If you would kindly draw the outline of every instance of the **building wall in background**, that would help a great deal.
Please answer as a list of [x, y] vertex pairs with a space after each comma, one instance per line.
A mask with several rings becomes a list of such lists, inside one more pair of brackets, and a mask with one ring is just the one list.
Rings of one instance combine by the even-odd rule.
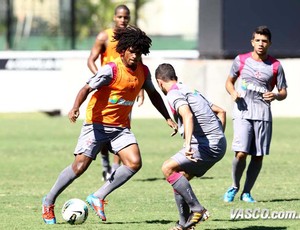
[[139, 17], [138, 26], [144, 30], [149, 34], [154, 35], [162, 35], [166, 36], [175, 35], [181, 35], [187, 38], [196, 38], [198, 34], [198, 22], [199, 0], [190, 0], [186, 1], [178, 0], [151, 0], [142, 7], [140, 11]]
[[198, 45], [200, 53], [200, 57], [205, 58], [232, 58], [238, 53], [248, 52], [252, 47], [250, 41], [252, 37], [252, 33], [257, 26], [265, 25], [270, 28], [272, 35], [272, 46], [269, 53], [279, 58], [285, 58], [300, 57], [300, 45], [299, 41], [300, 35], [300, 22], [299, 18], [300, 6], [300, 1], [294, 0], [285, 1], [279, 0], [226, 0], [200, 0], [199, 13], [199, 34]]
[[32, 17], [37, 17], [49, 22], [52, 25], [58, 25], [59, 23], [59, 0], [43, 1], [39, 1], [33, 0], [35, 1], [21, 0], [13, 0], [13, 9], [14, 13], [17, 18], [19, 21], [27, 20], [29, 24]]
[[[32, 112], [60, 110], [65, 116], [70, 109], [79, 90], [85, 83], [91, 74], [86, 65], [86, 61], [89, 54], [89, 51], [70, 51], [68, 52], [0, 52], [0, 60], [10, 59], [11, 63], [1, 67], [0, 72], [0, 112]], [[164, 52], [158, 52], [153, 51], [149, 56], [143, 58], [145, 64], [148, 65], [152, 75], [159, 64], [167, 62], [174, 66], [180, 81], [184, 82], [192, 88], [198, 90], [212, 102], [226, 109], [230, 119], [233, 102], [227, 93], [224, 85], [233, 60], [201, 60], [191, 57], [195, 54], [190, 55], [190, 58], [176, 58], [176, 52], [167, 57]], [[300, 107], [298, 106], [298, 85], [300, 85], [298, 66], [300, 66], [300, 59], [282, 59], [281, 61], [286, 74], [288, 85], [288, 96], [286, 100], [280, 102], [276, 101], [272, 102], [273, 111], [273, 115], [277, 117], [300, 117]], [[151, 104], [149, 99], [146, 95], [145, 103], [140, 107], [134, 107], [133, 117], [144, 118], [157, 118], [161, 116]], [[86, 103], [81, 108], [81, 113], [84, 117]], [[178, 57], [182, 56], [183, 52], [177, 52]], [[153, 81], [156, 86], [158, 85]]]

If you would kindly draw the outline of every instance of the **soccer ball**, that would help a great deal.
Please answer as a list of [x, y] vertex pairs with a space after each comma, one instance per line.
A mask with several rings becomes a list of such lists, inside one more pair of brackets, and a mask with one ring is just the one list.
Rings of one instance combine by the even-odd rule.
[[62, 212], [62, 216], [64, 220], [73, 225], [74, 224], [81, 224], [85, 222], [88, 216], [88, 208], [85, 202], [79, 199], [75, 198], [69, 200], [63, 205]]

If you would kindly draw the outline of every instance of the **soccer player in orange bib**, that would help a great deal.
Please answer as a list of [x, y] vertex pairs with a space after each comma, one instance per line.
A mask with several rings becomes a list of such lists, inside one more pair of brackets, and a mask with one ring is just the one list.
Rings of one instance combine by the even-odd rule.
[[74, 152], [75, 158], [72, 164], [65, 168], [58, 177], [57, 180], [49, 192], [43, 199], [43, 209], [42, 218], [46, 224], [56, 224], [56, 219], [54, 213], [54, 204], [56, 199], [59, 195], [65, 189], [77, 178], [84, 173], [91, 163], [96, 157], [104, 145], [109, 146], [109, 150], [120, 157], [122, 165], [114, 171], [110, 178], [105, 183], [102, 187], [87, 197], [87, 201], [102, 221], [106, 221], [106, 217], [104, 211], [105, 198], [112, 192], [128, 181], [142, 166], [141, 155], [137, 141], [130, 129], [130, 114], [136, 97], [141, 89], [145, 89], [152, 103], [165, 119], [168, 125], [174, 130], [173, 134], [177, 133], [177, 124], [171, 119], [169, 114], [160, 95], [156, 90], [152, 82], [150, 73], [147, 66], [140, 61], [142, 54], [146, 55], [150, 52], [151, 40], [144, 32], [135, 27], [117, 28], [113, 37], [117, 42], [116, 50], [121, 56], [100, 68], [96, 75], [90, 78], [78, 93], [73, 106], [68, 115], [70, 121], [75, 123], [79, 115], [79, 111], [80, 107], [90, 93], [95, 91], [90, 100], [87, 107], [85, 120]]
[[[116, 50], [117, 41], [113, 40], [114, 31], [118, 28], [123, 28], [127, 27], [130, 21], [130, 12], [129, 8], [125, 5], [118, 5], [115, 9], [113, 20], [115, 24], [113, 28], [109, 28], [105, 30], [100, 32], [97, 36], [93, 46], [89, 55], [87, 64], [92, 73], [96, 74], [98, 70], [96, 63], [100, 55], [100, 62], [101, 66], [102, 66], [110, 62], [119, 57], [119, 53]], [[111, 173], [119, 167], [121, 162], [118, 156], [114, 154], [114, 161], [112, 165], [110, 165], [108, 149], [107, 147], [103, 147], [101, 151], [102, 163], [102, 180], [105, 181], [110, 177]], [[137, 98], [138, 104], [139, 106], [143, 104], [144, 98], [144, 90], [141, 90]]]

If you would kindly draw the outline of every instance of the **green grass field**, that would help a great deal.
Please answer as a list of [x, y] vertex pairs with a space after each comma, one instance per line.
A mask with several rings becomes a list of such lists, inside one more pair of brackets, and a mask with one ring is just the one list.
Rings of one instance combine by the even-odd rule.
[[[63, 221], [60, 213], [63, 203], [70, 198], [79, 198], [85, 200], [86, 196], [100, 187], [104, 183], [100, 181], [101, 167], [99, 158], [94, 162], [84, 175], [78, 179], [61, 194], [56, 203], [56, 215], [58, 224], [50, 226], [44, 224], [41, 217], [41, 199], [49, 190], [55, 181], [60, 171], [72, 162], [73, 158], [72, 154], [80, 131], [82, 121], [71, 125], [66, 117], [49, 117], [43, 114], [35, 114], [0, 114], [0, 158], [0, 229], [104, 229], [117, 230], [121, 229], [140, 230], [159, 230], [168, 229], [173, 226], [178, 217], [173, 197], [171, 186], [164, 181], [160, 168], [163, 162], [179, 149], [183, 142], [179, 136], [170, 138], [171, 130], [163, 120], [134, 120], [132, 129], [138, 139], [143, 158], [143, 167], [130, 181], [107, 197], [109, 203], [106, 207], [107, 223], [102, 223], [91, 211], [87, 220], [83, 225], [71, 226]], [[230, 119], [226, 131], [228, 142], [228, 148], [226, 156], [202, 178], [193, 180], [192, 185], [200, 201], [211, 212], [211, 218], [207, 221], [198, 225], [196, 229], [227, 229], [234, 230], [241, 229], [254, 230], [300, 229], [300, 220], [245, 219], [230, 221], [230, 213], [232, 209], [267, 209], [271, 211], [295, 211], [300, 215], [299, 171], [300, 173], [299, 149], [300, 118], [278, 118], [274, 119], [271, 155], [265, 158], [262, 170], [252, 194], [258, 202], [254, 204], [247, 204], [237, 200], [230, 204], [225, 204], [222, 200], [222, 196], [231, 183], [231, 162], [233, 155], [231, 148], [232, 130]]]

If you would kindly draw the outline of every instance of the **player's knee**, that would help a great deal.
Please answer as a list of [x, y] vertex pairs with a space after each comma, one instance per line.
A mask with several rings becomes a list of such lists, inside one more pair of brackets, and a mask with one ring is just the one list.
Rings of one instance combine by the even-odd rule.
[[87, 157], [77, 157], [73, 163], [72, 166], [72, 168], [74, 172], [77, 177], [81, 176], [86, 170], [89, 166], [92, 160], [93, 159], [91, 159]]
[[142, 165], [142, 161], [137, 159], [135, 160], [127, 161], [128, 162], [124, 164], [130, 168], [135, 171], [139, 171], [141, 169]]
[[72, 168], [74, 172], [77, 177], [81, 176], [86, 170], [87, 168], [88, 167], [84, 166], [84, 164], [74, 164], [73, 163]]
[[236, 154], [236, 158], [239, 160], [246, 160], [247, 156], [247, 153], [241, 152], [237, 152]]
[[140, 170], [142, 166], [142, 162], [137, 162], [139, 163], [135, 163], [132, 168], [136, 171], [139, 171]]
[[173, 172], [173, 169], [171, 168], [169, 163], [167, 162], [169, 161], [165, 161], [162, 166], [161, 171], [162, 169], [163, 174], [166, 178], [170, 176]]

